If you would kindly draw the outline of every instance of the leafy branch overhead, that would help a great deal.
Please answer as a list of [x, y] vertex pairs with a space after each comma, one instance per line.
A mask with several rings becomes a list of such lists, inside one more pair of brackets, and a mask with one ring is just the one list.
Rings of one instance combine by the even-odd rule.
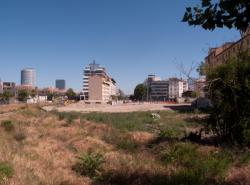
[[246, 31], [247, 28], [250, 24], [250, 1], [248, 0], [213, 0], [201, 0], [201, 4], [200, 6], [192, 7], [187, 7], [184, 15], [182, 20], [183, 22], [187, 22], [189, 25], [194, 26], [199, 25], [203, 27], [204, 29], [213, 30], [217, 27], [221, 27], [219, 28], [225, 27], [230, 28], [234, 27], [241, 31]]

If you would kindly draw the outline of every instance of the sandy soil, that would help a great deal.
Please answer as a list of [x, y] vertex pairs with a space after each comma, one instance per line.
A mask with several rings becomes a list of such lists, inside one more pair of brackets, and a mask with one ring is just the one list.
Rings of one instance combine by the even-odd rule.
[[127, 112], [142, 111], [146, 111], [165, 110], [170, 110], [173, 108], [189, 105], [187, 104], [167, 104], [147, 103], [137, 103], [119, 104], [115, 105], [101, 104], [86, 104], [83, 102], [79, 102], [77, 103], [71, 104], [64, 106], [58, 107], [54, 106], [50, 106], [42, 107], [47, 111], [56, 110], [62, 112], [68, 112], [72, 111], [83, 112]]

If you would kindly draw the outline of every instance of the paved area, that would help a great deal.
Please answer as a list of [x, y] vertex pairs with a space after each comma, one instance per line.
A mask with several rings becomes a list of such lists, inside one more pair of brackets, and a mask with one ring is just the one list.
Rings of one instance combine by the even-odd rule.
[[72, 111], [83, 112], [125, 112], [144, 111], [148, 111], [165, 110], [169, 110], [174, 109], [181, 106], [186, 106], [189, 104], [167, 104], [147, 103], [137, 103], [119, 104], [115, 105], [101, 104], [86, 104], [83, 102], [79, 102], [77, 103], [71, 104], [64, 106], [59, 107], [53, 106], [49, 106], [43, 107], [44, 109], [48, 111], [55, 110], [62, 112], [68, 112]]

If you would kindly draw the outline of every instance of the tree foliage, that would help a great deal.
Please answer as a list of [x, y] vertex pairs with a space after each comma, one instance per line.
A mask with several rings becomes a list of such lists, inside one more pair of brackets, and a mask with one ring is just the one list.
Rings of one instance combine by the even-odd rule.
[[250, 24], [250, 1], [248, 0], [201, 0], [201, 5], [194, 7], [187, 7], [182, 21], [194, 26], [197, 25], [201, 25], [204, 29], [213, 30], [217, 27], [221, 27], [219, 28], [225, 27], [230, 28], [234, 27], [238, 29], [238, 30], [245, 31]]
[[18, 92], [18, 97], [17, 97], [19, 101], [26, 101], [29, 95], [28, 91], [24, 89], [20, 90]]
[[216, 134], [222, 138], [231, 140], [241, 144], [250, 144], [250, 61], [250, 52], [249, 51], [242, 53], [236, 58], [227, 61], [227, 63], [219, 65], [219, 66], [207, 73], [208, 87], [208, 95], [212, 103], [213, 107], [211, 111], [210, 117], [208, 125]]
[[134, 92], [134, 97], [135, 99], [140, 101], [144, 99], [146, 94], [146, 88], [144, 84], [139, 84], [135, 87]]
[[72, 100], [76, 98], [76, 94], [72, 88], [70, 88], [66, 91], [66, 95], [70, 101], [71, 100]]
[[206, 64], [202, 61], [198, 66], [196, 70], [200, 76], [201, 76], [205, 75], [206, 71], [205, 72], [206, 68]]
[[9, 100], [13, 95], [8, 91], [4, 91], [2, 95], [1, 96], [2, 100], [6, 101], [10, 101]]
[[37, 89], [32, 89], [30, 93], [30, 95], [33, 99], [37, 94]]

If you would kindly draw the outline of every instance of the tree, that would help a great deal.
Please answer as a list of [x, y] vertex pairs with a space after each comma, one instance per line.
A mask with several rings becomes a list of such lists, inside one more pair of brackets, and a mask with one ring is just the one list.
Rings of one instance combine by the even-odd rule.
[[33, 99], [37, 94], [37, 90], [36, 89], [32, 89], [30, 93], [30, 95]]
[[199, 74], [201, 76], [205, 75], [206, 64], [202, 61], [198, 66], [196, 70]]
[[144, 84], [139, 84], [135, 87], [134, 92], [134, 97], [135, 99], [140, 101], [144, 99], [146, 94], [146, 88]]
[[26, 101], [29, 95], [28, 91], [24, 89], [22, 89], [18, 91], [18, 100], [23, 102]]
[[48, 101], [52, 101], [55, 96], [55, 94], [53, 93], [48, 93], [47, 95], [47, 99]]
[[72, 100], [76, 98], [76, 94], [72, 88], [70, 88], [66, 91], [66, 95], [70, 101], [71, 100]]
[[12, 96], [12, 94], [8, 91], [4, 91], [2, 95], [3, 100], [5, 101], [9, 101], [9, 100]]
[[[211, 101], [213, 106], [211, 110], [208, 125], [216, 134], [222, 138], [242, 144], [246, 144], [250, 145], [250, 69], [250, 51], [242, 52], [242, 44], [241, 44], [238, 56], [229, 60], [224, 64], [219, 65], [213, 69], [206, 70], [207, 80], [208, 85], [207, 88], [208, 96]], [[182, 20], [190, 25], [199, 25], [206, 29], [213, 30], [217, 27], [226, 27], [230, 28], [234, 27], [243, 32], [247, 30], [250, 22], [250, 0], [201, 0], [201, 6], [191, 8], [191, 7], [186, 8], [186, 11]]]
[[219, 28], [225, 27], [230, 28], [234, 27], [241, 31], [246, 31], [246, 30], [250, 24], [250, 1], [248, 0], [201, 0], [201, 4], [200, 6], [192, 7], [187, 7], [182, 21], [194, 26], [199, 25], [201, 25], [204, 29], [213, 30], [217, 27], [221, 27]]

